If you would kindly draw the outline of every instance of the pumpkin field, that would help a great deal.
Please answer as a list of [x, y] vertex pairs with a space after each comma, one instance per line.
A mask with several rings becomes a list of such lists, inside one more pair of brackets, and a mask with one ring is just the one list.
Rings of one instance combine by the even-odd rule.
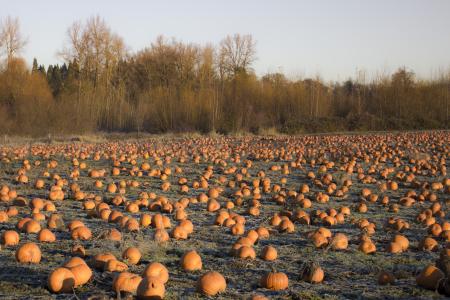
[[73, 141], [46, 143], [3, 144], [0, 150], [0, 299], [321, 299], [443, 299], [450, 294], [450, 222], [447, 216], [450, 202], [450, 178], [446, 170], [450, 160], [450, 131], [424, 131], [420, 132], [284, 136], [239, 136], [153, 137], [92, 142]]

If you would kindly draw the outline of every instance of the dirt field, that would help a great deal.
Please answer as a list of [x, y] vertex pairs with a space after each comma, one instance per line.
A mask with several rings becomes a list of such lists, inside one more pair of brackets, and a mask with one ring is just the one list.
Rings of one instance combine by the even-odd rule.
[[[165, 286], [165, 299], [194, 299], [207, 297], [196, 291], [196, 280], [208, 270], [218, 271], [226, 278], [227, 290], [214, 297], [222, 299], [249, 299], [256, 294], [272, 299], [440, 299], [446, 296], [416, 285], [416, 277], [426, 265], [435, 263], [448, 241], [444, 235], [433, 236], [439, 245], [432, 251], [421, 250], [418, 245], [428, 234], [428, 226], [418, 220], [418, 215], [436, 202], [442, 206], [434, 215], [435, 220], [444, 230], [450, 189], [445, 183], [445, 167], [449, 165], [450, 132], [437, 132], [394, 134], [285, 137], [237, 137], [156, 139], [89, 144], [77, 142], [69, 143], [1, 146], [0, 183], [16, 191], [20, 201], [13, 197], [0, 201], [0, 211], [16, 205], [19, 213], [0, 224], [0, 234], [6, 230], [17, 230], [20, 234], [20, 244], [36, 242], [43, 253], [39, 264], [21, 264], [14, 259], [18, 246], [2, 246], [0, 253], [0, 299], [32, 298], [39, 299], [102, 299], [117, 298], [111, 284], [116, 273], [92, 268], [93, 276], [85, 285], [75, 288], [72, 294], [52, 294], [47, 287], [47, 276], [73, 255], [72, 246], [81, 244], [86, 250], [85, 260], [91, 265], [92, 256], [109, 251], [121, 260], [123, 251], [130, 246], [136, 247], [143, 253], [138, 265], [129, 265], [129, 272], [140, 274], [150, 262], [160, 262], [168, 268], [170, 277]], [[142, 214], [163, 214], [171, 219], [171, 230], [180, 222], [174, 219], [175, 210], [168, 212], [158, 206], [152, 211], [141, 203], [142, 192], [155, 193], [148, 198], [150, 202], [160, 201], [162, 195], [173, 205], [183, 198], [191, 199], [185, 210], [195, 229], [186, 240], [171, 239], [165, 243], [156, 242], [152, 236], [156, 229], [150, 226], [131, 232], [120, 224], [101, 219], [83, 206], [84, 201], [107, 202], [112, 210], [139, 221]], [[66, 226], [73, 220], [81, 220], [92, 232], [92, 239], [74, 241], [67, 226], [52, 230], [57, 237], [54, 243], [40, 243], [35, 233], [20, 232], [16, 226], [20, 219], [31, 216], [30, 201], [34, 198], [49, 199], [49, 191], [59, 180], [65, 199], [53, 201]], [[232, 202], [234, 207], [227, 210], [245, 217], [245, 232], [263, 226], [269, 230], [270, 237], [258, 239], [253, 246], [256, 259], [241, 259], [230, 252], [240, 235], [232, 235], [229, 227], [214, 225], [218, 211], [209, 212], [206, 203], [196, 200], [202, 192], [208, 195], [212, 187], [219, 191], [218, 201], [223, 209]], [[348, 249], [336, 251], [329, 247], [316, 248], [308, 234], [324, 226], [334, 234], [343, 232], [349, 239]], [[289, 279], [289, 286], [286, 290], [274, 291], [260, 287], [260, 276], [273, 269], [285, 273]], [[363, 218], [375, 224], [375, 232], [369, 236], [376, 246], [375, 254], [365, 254], [358, 250], [362, 233], [367, 232], [358, 226]], [[326, 274], [323, 283], [312, 284], [301, 279], [300, 272], [301, 266], [310, 261], [318, 263]], [[196, 250], [203, 260], [203, 270], [186, 273], [180, 266], [180, 258], [187, 250]], [[395, 234], [403, 234], [409, 241], [409, 249], [400, 253], [389, 253], [386, 248]], [[351, 212], [341, 223], [326, 225], [321, 211], [333, 217], [332, 208], [339, 212], [341, 207], [349, 207]], [[281, 232], [278, 226], [271, 225], [275, 213], [289, 218], [295, 226], [293, 233]], [[278, 259], [266, 262], [258, 256], [266, 245], [272, 245], [278, 251]], [[377, 278], [381, 269], [395, 275], [395, 283], [391, 285], [378, 285]], [[105, 230], [115, 228], [122, 232], [122, 241], [112, 241], [101, 237]], [[399, 231], [386, 225], [390, 217], [405, 220], [410, 226]], [[299, 209], [310, 215], [310, 224], [303, 224], [294, 217]], [[106, 186], [111, 182], [119, 186], [122, 180], [125, 187], [121, 192], [109, 193]], [[84, 198], [75, 201], [75, 192], [70, 189], [76, 182]], [[125, 205], [136, 202], [140, 207], [138, 212], [128, 212]], [[301, 194], [312, 201], [311, 208], [302, 207]], [[186, 178], [188, 191], [181, 192], [179, 178]], [[377, 199], [362, 195], [364, 187], [377, 195]], [[400, 200], [412, 191], [408, 196], [415, 202], [407, 206]], [[29, 182], [20, 182], [17, 177], [23, 169]], [[105, 170], [97, 179], [90, 176], [92, 170]], [[111, 200], [120, 194], [124, 201], [116, 206]], [[39, 178], [44, 180], [45, 186], [39, 189], [34, 185]], [[201, 183], [203, 178], [209, 185], [195, 188], [194, 181]], [[258, 207], [259, 215], [248, 213], [251, 206]], [[254, 179], [260, 179], [260, 189], [255, 192]], [[389, 189], [390, 181], [398, 182], [398, 189]], [[362, 202], [367, 206], [367, 212], [360, 212], [358, 208]], [[262, 182], [263, 178], [271, 180], [265, 191]], [[168, 190], [162, 190], [162, 182], [171, 182]], [[112, 175], [115, 161], [120, 175]], [[306, 183], [310, 191], [300, 193], [300, 189]], [[102, 188], [94, 187], [96, 179], [103, 183]], [[48, 217], [53, 213], [42, 209], [41, 213]], [[47, 220], [40, 220], [42, 228], [47, 228]], [[322, 199], [319, 193], [329, 195], [328, 201]], [[58, 165], [53, 168], [48, 164], [54, 160]], [[384, 196], [388, 197], [389, 203], [381, 203]], [[149, 163], [150, 169], [143, 168], [143, 162]], [[213, 171], [204, 176], [209, 165]], [[347, 169], [353, 159], [355, 167]], [[78, 170], [80, 175], [74, 176], [73, 170]], [[444, 183], [435, 187], [430, 183]], [[85, 168], [77, 164], [85, 162]]]

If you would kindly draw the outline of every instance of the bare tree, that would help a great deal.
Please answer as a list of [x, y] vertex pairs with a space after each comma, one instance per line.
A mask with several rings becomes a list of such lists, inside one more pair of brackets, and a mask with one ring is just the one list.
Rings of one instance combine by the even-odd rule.
[[88, 19], [84, 25], [82, 22], [75, 22], [67, 31], [68, 40], [67, 44], [59, 54], [65, 60], [69, 62], [77, 60], [81, 70], [93, 76], [96, 83], [99, 79], [99, 77], [104, 71], [107, 78], [110, 76], [111, 69], [126, 55], [126, 47], [121, 37], [111, 31], [105, 21], [98, 16]]
[[[74, 23], [68, 28], [67, 33], [68, 40], [62, 51], [58, 54], [68, 63], [76, 61], [79, 67], [80, 76], [77, 81], [78, 90], [77, 97], [78, 107], [81, 107], [81, 100], [86, 101], [89, 105], [89, 115], [93, 118], [99, 118], [102, 114], [106, 116], [106, 123], [110, 122], [109, 117], [112, 113], [113, 109], [121, 104], [122, 99], [116, 94], [117, 90], [110, 88], [111, 84], [119, 63], [126, 56], [126, 48], [122, 38], [113, 32], [102, 18], [96, 16], [90, 18], [84, 23], [79, 21]], [[89, 97], [81, 96], [85, 93], [89, 93]], [[92, 92], [88, 91], [92, 88]]]
[[9, 16], [1, 22], [0, 27], [0, 50], [1, 50], [0, 54], [5, 54], [7, 59], [8, 64], [16, 55], [22, 51], [26, 44], [26, 39], [22, 35], [20, 31], [20, 26], [19, 19]]
[[255, 48], [256, 44], [251, 35], [244, 35], [236, 34], [232, 36], [228, 36], [222, 40], [220, 44], [219, 59], [220, 69], [224, 72], [231, 75], [235, 75], [241, 71], [247, 72], [251, 65], [254, 61], [256, 52]]

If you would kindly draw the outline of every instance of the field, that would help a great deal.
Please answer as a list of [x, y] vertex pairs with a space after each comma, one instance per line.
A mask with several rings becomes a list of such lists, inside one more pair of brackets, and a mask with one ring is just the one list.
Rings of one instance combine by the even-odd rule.
[[[305, 299], [442, 299], [450, 290], [449, 276], [450, 226], [446, 213], [450, 197], [450, 180], [446, 170], [450, 159], [450, 131], [354, 135], [288, 136], [260, 137], [256, 136], [228, 137], [152, 138], [94, 143], [79, 142], [31, 143], [1, 146], [0, 233], [2, 237], [0, 255], [0, 298], [119, 299], [112, 282], [126, 267], [128, 272], [141, 276], [150, 263], [159, 262], [167, 268], [170, 277], [166, 283], [158, 279], [165, 292], [164, 299], [200, 299], [209, 297], [198, 291], [197, 280], [208, 271], [217, 271], [226, 279], [226, 289], [212, 297], [223, 299]], [[60, 293], [50, 290], [47, 282], [51, 273], [74, 256], [81, 256], [93, 273], [85, 282]], [[38, 263], [17, 262], [16, 251], [28, 242], [36, 243], [43, 256]], [[288, 285], [277, 290], [265, 287], [261, 279], [268, 272], [283, 272], [289, 280]], [[183, 254], [194, 249], [202, 259], [202, 270], [187, 271], [179, 264]], [[136, 247], [142, 255], [137, 264], [121, 254], [129, 247]], [[5, 245], [4, 231], [17, 231], [20, 238], [18, 244]], [[415, 279], [427, 265], [439, 266], [432, 278]], [[261, 255], [265, 246], [272, 246], [277, 252], [276, 260], [264, 260]], [[57, 239], [46, 243], [39, 232], [47, 227]], [[324, 278], [312, 283], [308, 275], [322, 269]], [[393, 277], [389, 285], [378, 281], [381, 271]], [[111, 253], [116, 258], [100, 261], [100, 254]], [[132, 297], [136, 292], [121, 292], [121, 299]], [[77, 227], [89, 230], [92, 236], [81, 234]], [[115, 229], [121, 234], [117, 239], [110, 231]], [[375, 247], [375, 251], [366, 250], [369, 244]]]

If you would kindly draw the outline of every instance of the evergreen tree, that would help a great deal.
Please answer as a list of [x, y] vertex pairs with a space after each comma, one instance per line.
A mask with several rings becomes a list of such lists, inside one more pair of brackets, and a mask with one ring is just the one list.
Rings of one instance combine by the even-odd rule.
[[51, 84], [53, 72], [53, 65], [49, 65], [47, 69], [46, 76], [47, 74], [47, 81], [49, 85]]
[[47, 80], [50, 87], [52, 91], [54, 97], [55, 97], [62, 91], [63, 85], [63, 80], [61, 72], [61, 67], [58, 65], [49, 65], [48, 69], [47, 70]]
[[53, 95], [56, 96], [58, 95], [61, 90], [62, 86], [62, 82], [61, 69], [58, 64], [53, 69], [52, 79], [52, 83], [51, 86], [53, 91]]
[[37, 59], [35, 58], [33, 59], [32, 74], [35, 74], [38, 70], [38, 66]]
[[60, 70], [61, 78], [63, 83], [67, 78], [68, 74], [68, 68], [65, 62], [61, 67]]
[[45, 66], [43, 65], [39, 65], [38, 70], [40, 73], [46, 77], [46, 73], [47, 75], [45, 68]]
[[79, 65], [76, 59], [72, 60], [74, 61], [69, 62], [69, 64], [67, 72], [67, 78], [70, 80], [78, 80], [79, 76]]
[[66, 68], [64, 64], [62, 68], [62, 69], [66, 69], [65, 74], [63, 77], [64, 89], [66, 91], [70, 93], [73, 93], [77, 91], [77, 89], [78, 83], [77, 83], [79, 76], [78, 64], [76, 60], [72, 60], [74, 61], [70, 61]]

